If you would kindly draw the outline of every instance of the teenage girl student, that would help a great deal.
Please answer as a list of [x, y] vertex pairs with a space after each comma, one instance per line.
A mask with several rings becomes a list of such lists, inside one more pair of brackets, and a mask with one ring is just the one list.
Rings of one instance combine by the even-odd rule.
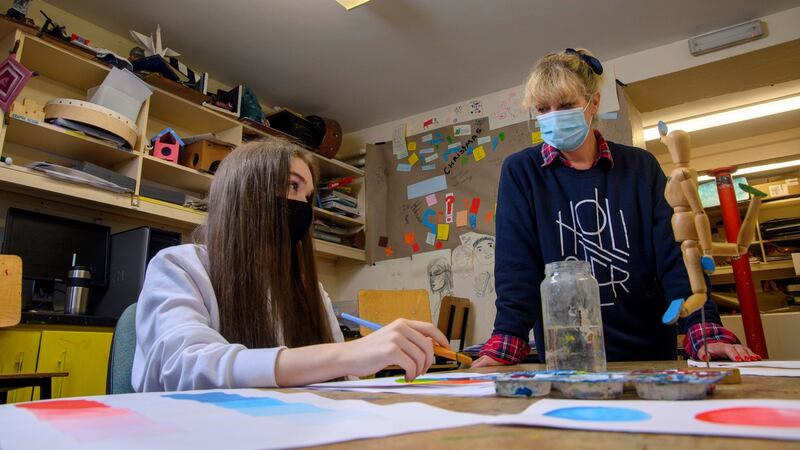
[[394, 363], [404, 368], [407, 381], [426, 372], [434, 360], [432, 341], [449, 347], [446, 337], [431, 324], [400, 319], [363, 338], [344, 343], [329, 298], [318, 282], [311, 236], [312, 201], [317, 180], [309, 154], [294, 145], [275, 140], [244, 144], [223, 160], [210, 188], [208, 220], [196, 232], [196, 243], [164, 249], [150, 262], [136, 311], [136, 347], [131, 381], [136, 392], [220, 388], [299, 386], [350, 375], [365, 376]]
[[[686, 297], [692, 293], [679, 246], [675, 241], [670, 222], [672, 210], [664, 198], [666, 179], [656, 159], [647, 151], [607, 141], [590, 126], [599, 108], [602, 64], [586, 50], [568, 50], [539, 59], [527, 81], [524, 105], [535, 113], [545, 143], [518, 152], [505, 160], [500, 177], [496, 224], [496, 316], [493, 334], [481, 350], [481, 357], [472, 367], [518, 363], [531, 351], [527, 341], [532, 327], [540, 361], [545, 361], [540, 289], [546, 263], [571, 259], [590, 261], [593, 273], [599, 284], [606, 353], [609, 361], [676, 359], [676, 327], [663, 325], [661, 319], [669, 300]], [[709, 356], [701, 346], [700, 310], [678, 323], [687, 334], [683, 347], [691, 358], [725, 358], [750, 361], [759, 358], [721, 325], [715, 305], [708, 299], [704, 305]]]

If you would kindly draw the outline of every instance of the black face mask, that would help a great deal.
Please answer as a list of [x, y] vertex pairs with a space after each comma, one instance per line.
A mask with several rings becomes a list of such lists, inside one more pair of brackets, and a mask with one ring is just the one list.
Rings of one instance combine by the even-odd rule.
[[308, 233], [313, 217], [312, 206], [307, 202], [289, 199], [287, 198], [289, 231], [292, 244], [296, 244], [298, 242]]

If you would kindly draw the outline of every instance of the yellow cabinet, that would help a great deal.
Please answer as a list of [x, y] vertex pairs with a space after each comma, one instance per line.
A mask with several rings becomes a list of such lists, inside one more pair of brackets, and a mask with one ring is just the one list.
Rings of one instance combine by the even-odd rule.
[[[40, 344], [41, 332], [29, 330], [4, 330], [0, 332], [0, 373], [4, 374], [25, 373], [31, 373], [36, 371], [37, 365], [37, 360]], [[7, 402], [10, 403], [28, 401], [32, 399], [32, 388], [20, 388], [8, 392], [7, 397]]]
[[107, 369], [112, 337], [112, 332], [54, 331], [41, 331], [41, 344], [39, 353], [38, 372], [55, 372], [64, 371], [69, 372], [69, 376], [53, 380], [53, 398], [95, 395], [105, 395]]

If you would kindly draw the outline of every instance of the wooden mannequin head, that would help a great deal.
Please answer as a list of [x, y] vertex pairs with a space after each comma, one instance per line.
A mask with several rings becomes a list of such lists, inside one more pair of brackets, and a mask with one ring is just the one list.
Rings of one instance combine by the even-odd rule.
[[691, 155], [691, 143], [689, 133], [682, 130], [677, 130], [666, 133], [666, 126], [663, 127], [659, 126], [659, 131], [661, 135], [660, 141], [667, 146], [672, 160], [674, 164], [683, 164], [688, 165]]

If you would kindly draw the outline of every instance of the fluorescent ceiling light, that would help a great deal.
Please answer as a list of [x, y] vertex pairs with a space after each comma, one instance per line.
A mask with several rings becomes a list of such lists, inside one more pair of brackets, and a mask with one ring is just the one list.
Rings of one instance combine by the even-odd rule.
[[695, 56], [761, 38], [764, 34], [764, 30], [760, 20], [753, 20], [746, 22], [720, 29], [691, 38], [688, 41], [690, 53]]
[[[800, 159], [787, 161], [743, 168], [738, 170], [733, 173], [734, 176], [738, 176], [771, 171], [791, 167], [800, 166]], [[714, 177], [703, 175], [698, 177], [697, 181], [700, 182], [714, 180]]]
[[[693, 118], [667, 123], [669, 130], [681, 130], [689, 132], [711, 128], [795, 110], [800, 109], [800, 94], [796, 96], [778, 99], [758, 104], [750, 105], [726, 111], [719, 112]], [[660, 138], [657, 126], [644, 129], [644, 137], [645, 141], [656, 140]]]
[[335, 0], [348, 11], [362, 5], [366, 3], [371, 0]]

